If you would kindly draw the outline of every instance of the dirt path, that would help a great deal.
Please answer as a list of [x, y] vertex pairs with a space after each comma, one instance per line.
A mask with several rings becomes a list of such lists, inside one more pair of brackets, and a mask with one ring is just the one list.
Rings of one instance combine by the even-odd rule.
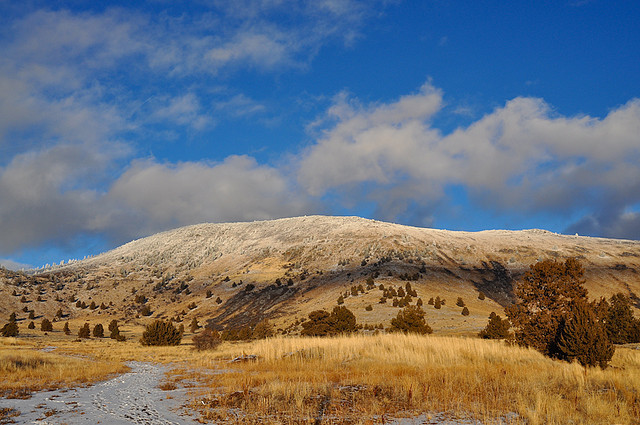
[[20, 412], [19, 416], [11, 418], [16, 424], [66, 424], [70, 425], [91, 424], [100, 424], [183, 425], [198, 423], [192, 417], [178, 412], [181, 402], [185, 402], [185, 392], [181, 389], [167, 391], [159, 390], [158, 385], [164, 376], [165, 368], [157, 364], [137, 362], [130, 362], [131, 371], [110, 380], [88, 387], [35, 393], [29, 400], [0, 399], [0, 408], [9, 408]]

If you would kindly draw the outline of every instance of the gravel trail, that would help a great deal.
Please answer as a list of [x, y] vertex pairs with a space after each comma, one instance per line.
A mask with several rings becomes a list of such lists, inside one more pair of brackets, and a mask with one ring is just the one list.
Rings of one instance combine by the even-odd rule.
[[163, 391], [157, 387], [164, 376], [165, 368], [157, 364], [137, 362], [129, 362], [130, 372], [118, 376], [110, 380], [87, 387], [34, 393], [32, 398], [26, 400], [0, 399], [0, 408], [10, 408], [20, 412], [19, 416], [11, 418], [16, 424], [65, 424], [72, 425], [95, 424], [185, 425], [197, 423], [194, 418], [185, 413], [179, 414], [181, 402], [185, 402], [185, 391], [181, 389]]

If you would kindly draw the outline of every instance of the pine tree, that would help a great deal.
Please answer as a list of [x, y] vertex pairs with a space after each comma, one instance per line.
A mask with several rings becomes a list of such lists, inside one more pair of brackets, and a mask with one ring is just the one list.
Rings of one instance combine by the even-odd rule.
[[10, 322], [4, 325], [0, 331], [3, 337], [17, 337], [19, 333], [19, 328], [16, 322], [14, 321], [10, 321]]
[[93, 336], [97, 338], [103, 338], [104, 336], [104, 329], [102, 324], [99, 323], [95, 325], [93, 329]]
[[522, 345], [532, 347], [550, 356], [555, 356], [555, 340], [561, 323], [569, 312], [574, 302], [587, 302], [587, 292], [583, 285], [584, 270], [579, 262], [575, 259], [569, 258], [564, 263], [551, 260], [542, 261], [530, 266], [530, 270], [525, 274], [523, 280], [515, 287], [516, 303], [506, 309], [507, 316], [514, 327], [516, 341]]
[[468, 307], [464, 306], [466, 307], [463, 307], [463, 309], [461, 313], [464, 316], [469, 316], [470, 313]]
[[417, 306], [408, 306], [398, 312], [397, 316], [391, 320], [391, 326], [390, 330], [396, 332], [426, 334], [432, 333], [432, 329], [426, 322], [424, 318], [425, 314], [424, 310]]
[[256, 324], [255, 328], [253, 329], [252, 336], [253, 339], [263, 339], [273, 337], [275, 333], [274, 334], [273, 326], [268, 319], [264, 319]]
[[79, 329], [78, 334], [78, 338], [90, 339], [90, 327], [89, 323], [86, 323]]
[[439, 296], [437, 296], [433, 304], [435, 309], [441, 309], [442, 302]]
[[43, 318], [42, 322], [41, 323], [41, 330], [45, 332], [51, 331], [53, 330], [53, 326], [51, 322], [46, 318]]
[[635, 318], [631, 306], [631, 302], [628, 297], [621, 293], [612, 296], [607, 304], [607, 310], [603, 315], [606, 331], [609, 338], [612, 343], [617, 344], [633, 343], [640, 342], [636, 329], [640, 325], [640, 321]]
[[485, 339], [505, 339], [510, 337], [509, 330], [511, 325], [507, 319], [503, 319], [498, 315], [494, 312], [491, 312], [487, 326], [483, 330], [479, 332], [478, 336]]
[[65, 322], [65, 324], [63, 328], [63, 333], [64, 331], [65, 335], [70, 335], [71, 332], [69, 326], [68, 322]]
[[573, 305], [570, 313], [562, 323], [556, 343], [558, 357], [570, 361], [577, 360], [582, 366], [599, 366], [602, 368], [606, 368], [614, 353], [614, 349], [613, 345], [608, 338], [605, 330], [602, 324], [598, 322], [592, 309], [587, 303], [582, 302], [578, 302]]
[[200, 327], [197, 318], [194, 317], [190, 325], [190, 329], [191, 333], [195, 333]]
[[143, 333], [141, 340], [142, 345], [151, 346], [164, 346], [179, 345], [182, 338], [182, 333], [170, 322], [165, 322], [160, 320], [156, 320], [152, 324], [148, 325]]

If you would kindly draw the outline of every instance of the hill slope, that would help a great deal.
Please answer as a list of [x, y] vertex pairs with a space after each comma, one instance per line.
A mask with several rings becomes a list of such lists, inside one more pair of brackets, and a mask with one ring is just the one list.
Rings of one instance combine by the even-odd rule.
[[[485, 324], [488, 314], [511, 302], [514, 282], [536, 261], [548, 258], [578, 257], [585, 266], [588, 292], [594, 298], [620, 292], [630, 295], [637, 304], [640, 293], [640, 242], [560, 235], [541, 230], [461, 232], [411, 227], [353, 217], [310, 216], [248, 223], [202, 224], [176, 229], [131, 242], [104, 254], [31, 276], [0, 277], [0, 291], [12, 296], [0, 297], [0, 308], [6, 315], [13, 310], [26, 318], [24, 307], [51, 318], [60, 308], [66, 317], [79, 318], [105, 317], [144, 322], [145, 316], [137, 317], [144, 305], [153, 312], [150, 317], [208, 320], [219, 328], [254, 323], [264, 317], [270, 317], [283, 332], [290, 330], [312, 310], [333, 307], [342, 294], [346, 306], [354, 311], [362, 324], [388, 324], [398, 311], [390, 298], [383, 304], [378, 303], [383, 294], [378, 285], [405, 291], [408, 282], [424, 302], [428, 321], [436, 332], [475, 332]], [[438, 296], [448, 301], [442, 309], [436, 310], [427, 305], [427, 299]], [[461, 296], [472, 313], [467, 317], [460, 315], [461, 308], [454, 304]], [[103, 307], [93, 310], [75, 306], [78, 301]], [[477, 299], [480, 291], [488, 297], [483, 301]], [[19, 302], [24, 294], [27, 303]]]

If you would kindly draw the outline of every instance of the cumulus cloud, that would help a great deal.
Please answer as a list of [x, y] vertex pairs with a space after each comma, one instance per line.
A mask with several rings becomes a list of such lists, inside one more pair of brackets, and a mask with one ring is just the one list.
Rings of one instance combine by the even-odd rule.
[[106, 197], [107, 203], [113, 207], [111, 216], [106, 218], [105, 223], [115, 229], [119, 226], [132, 226], [129, 235], [135, 232], [141, 235], [154, 231], [194, 223], [256, 220], [298, 215], [311, 211], [311, 204], [291, 187], [290, 183], [276, 168], [258, 164], [253, 158], [246, 156], [232, 156], [220, 163], [191, 162], [176, 164], [163, 164], [152, 161], [137, 161], [113, 185]]
[[[374, 202], [384, 217], [396, 216], [412, 204], [427, 206], [442, 202], [448, 185], [463, 185], [476, 205], [494, 211], [572, 213], [582, 210], [601, 211], [600, 218], [640, 202], [640, 149], [637, 136], [640, 132], [640, 100], [635, 99], [611, 111], [603, 118], [585, 116], [567, 117], [559, 115], [540, 98], [515, 98], [468, 126], [444, 135], [430, 125], [430, 118], [441, 110], [442, 93], [426, 83], [417, 94], [408, 95], [392, 103], [358, 107], [340, 97], [328, 111], [327, 118], [335, 121], [301, 157], [298, 179], [315, 197], [334, 192], [346, 197]], [[599, 227], [602, 235], [617, 236], [636, 222], [636, 215], [619, 213], [608, 225]]]
[[321, 47], [334, 41], [352, 39], [364, 21], [369, 5], [358, 1], [327, 1], [304, 3], [284, 1], [210, 2], [196, 15], [147, 14], [142, 10], [114, 8], [89, 12], [72, 12], [64, 9], [34, 10], [26, 9], [7, 20], [0, 44], [0, 229], [0, 254], [52, 241], [62, 244], [81, 234], [98, 234], [120, 241], [177, 225], [203, 221], [229, 221], [271, 218], [301, 214], [309, 210], [308, 200], [280, 171], [248, 157], [231, 157], [219, 163], [193, 162], [172, 164], [139, 159], [137, 140], [156, 135], [175, 134], [175, 124], [194, 132], [202, 132], [215, 124], [216, 114], [232, 120], [264, 112], [266, 107], [245, 94], [226, 88], [222, 70], [242, 68], [271, 72], [294, 67], [304, 67]]
[[108, 152], [86, 149], [81, 145], [65, 144], [16, 156], [7, 166], [0, 169], [0, 232], [3, 236], [0, 240], [0, 252], [7, 253], [17, 249], [55, 239], [63, 243], [70, 240], [80, 231], [96, 231], [93, 222], [95, 216], [99, 214], [100, 208], [97, 202], [99, 195], [94, 188], [100, 185], [99, 177], [115, 158], [115, 150]]
[[[0, 253], [8, 253], [33, 244], [54, 240], [60, 243], [73, 240], [78, 234], [101, 234], [118, 243], [166, 229], [194, 223], [256, 220], [301, 215], [313, 210], [312, 204], [275, 168], [258, 164], [253, 158], [246, 156], [233, 156], [220, 163], [192, 162], [169, 164], [146, 160], [135, 161], [115, 182], [108, 181], [108, 167], [115, 159], [107, 154], [68, 145], [19, 156], [0, 172], [0, 230], [3, 236], [0, 240]], [[100, 184], [98, 176], [105, 180]]]

